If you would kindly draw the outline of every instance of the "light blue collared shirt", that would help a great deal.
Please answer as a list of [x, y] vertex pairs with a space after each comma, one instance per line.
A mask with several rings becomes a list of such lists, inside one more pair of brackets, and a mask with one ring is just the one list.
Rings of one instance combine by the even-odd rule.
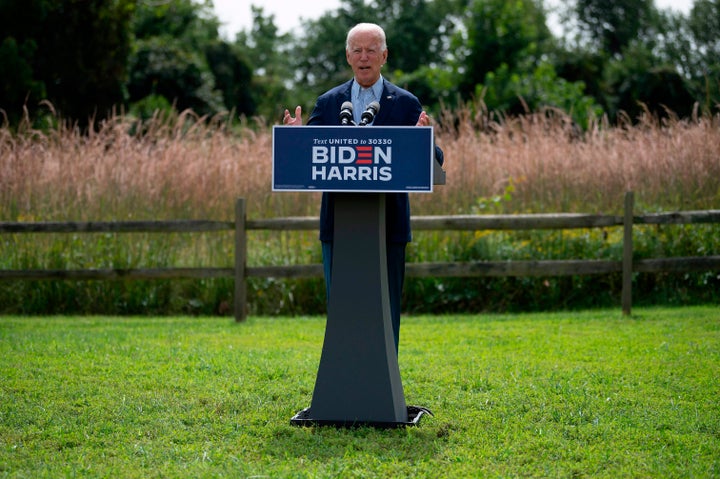
[[353, 106], [353, 114], [355, 123], [359, 124], [361, 120], [361, 116], [371, 102], [376, 101], [379, 103], [383, 90], [383, 78], [381, 74], [379, 79], [369, 88], [362, 88], [357, 81], [353, 82], [351, 90], [351, 99]]

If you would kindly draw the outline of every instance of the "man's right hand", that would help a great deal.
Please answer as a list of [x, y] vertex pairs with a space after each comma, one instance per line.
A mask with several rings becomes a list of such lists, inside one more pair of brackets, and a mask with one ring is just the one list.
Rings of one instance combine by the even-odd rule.
[[283, 124], [291, 126], [302, 126], [302, 110], [301, 106], [297, 106], [295, 110], [295, 117], [292, 117], [289, 111], [286, 108], [283, 118]]

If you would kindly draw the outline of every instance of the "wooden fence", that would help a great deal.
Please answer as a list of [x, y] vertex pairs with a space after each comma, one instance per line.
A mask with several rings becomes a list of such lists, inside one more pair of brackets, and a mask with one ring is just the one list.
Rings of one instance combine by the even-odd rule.
[[[720, 255], [633, 260], [633, 226], [640, 224], [668, 225], [677, 224], [720, 223], [720, 210], [690, 211], [639, 215], [633, 215], [634, 197], [632, 191], [625, 194], [623, 216], [579, 214], [415, 216], [411, 219], [413, 230], [468, 231], [495, 230], [575, 229], [623, 226], [623, 257], [621, 261], [601, 260], [487, 261], [457, 262], [407, 263], [407, 275], [411, 277], [542, 276], [590, 275], [622, 272], [622, 309], [624, 314], [630, 314], [632, 301], [632, 274], [656, 272], [692, 272], [720, 270]], [[279, 266], [246, 266], [249, 230], [271, 230], [284, 231], [317, 230], [319, 225], [316, 217], [296, 217], [250, 220], [246, 218], [245, 199], [238, 199], [235, 206], [235, 222], [196, 220], [158, 221], [84, 222], [38, 222], [34, 223], [0, 222], [0, 233], [176, 233], [226, 231], [235, 230], [235, 267], [219, 268], [90, 269], [84, 270], [0, 270], [0, 280], [113, 280], [209, 278], [227, 277], [234, 278], [234, 314], [237, 321], [245, 320], [247, 312], [247, 277], [279, 278], [300, 278], [323, 277], [322, 264]]]

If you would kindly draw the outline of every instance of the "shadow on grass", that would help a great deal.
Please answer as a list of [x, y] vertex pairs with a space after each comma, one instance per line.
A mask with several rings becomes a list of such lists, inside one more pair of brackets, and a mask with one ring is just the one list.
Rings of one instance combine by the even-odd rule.
[[265, 451], [268, 455], [284, 459], [292, 458], [301, 459], [322, 463], [331, 461], [349, 455], [370, 457], [382, 461], [408, 461], [413, 462], [426, 460], [441, 453], [447, 443], [448, 429], [443, 427], [427, 427], [421, 426], [392, 429], [377, 429], [368, 427], [350, 428], [338, 428], [329, 426], [319, 427], [277, 427], [273, 432], [271, 440], [266, 443]]

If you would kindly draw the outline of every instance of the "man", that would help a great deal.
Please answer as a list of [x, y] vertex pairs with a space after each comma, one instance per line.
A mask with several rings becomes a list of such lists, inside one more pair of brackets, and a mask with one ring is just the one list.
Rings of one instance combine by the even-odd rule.
[[[388, 57], [385, 32], [380, 26], [368, 23], [361, 23], [352, 28], [347, 34], [346, 47], [346, 59], [353, 72], [353, 79], [330, 90], [319, 97], [308, 121], [309, 125], [333, 126], [341, 124], [339, 113], [344, 102], [352, 101], [355, 123], [360, 123], [360, 115], [372, 101], [380, 103], [380, 108], [372, 124], [386, 126], [429, 126], [430, 119], [415, 96], [387, 81], [380, 75]], [[391, 315], [396, 351], [399, 344], [400, 310], [405, 271], [405, 246], [411, 239], [409, 198], [407, 193], [387, 193], [386, 198], [387, 264]], [[320, 236], [327, 293], [329, 294], [331, 276], [334, 220], [334, 196], [338, 193], [323, 193], [320, 217]], [[287, 125], [302, 125], [302, 108], [297, 106], [294, 118], [288, 110], [284, 111], [283, 123]], [[435, 151], [436, 160], [442, 165], [444, 153], [436, 146]]]

